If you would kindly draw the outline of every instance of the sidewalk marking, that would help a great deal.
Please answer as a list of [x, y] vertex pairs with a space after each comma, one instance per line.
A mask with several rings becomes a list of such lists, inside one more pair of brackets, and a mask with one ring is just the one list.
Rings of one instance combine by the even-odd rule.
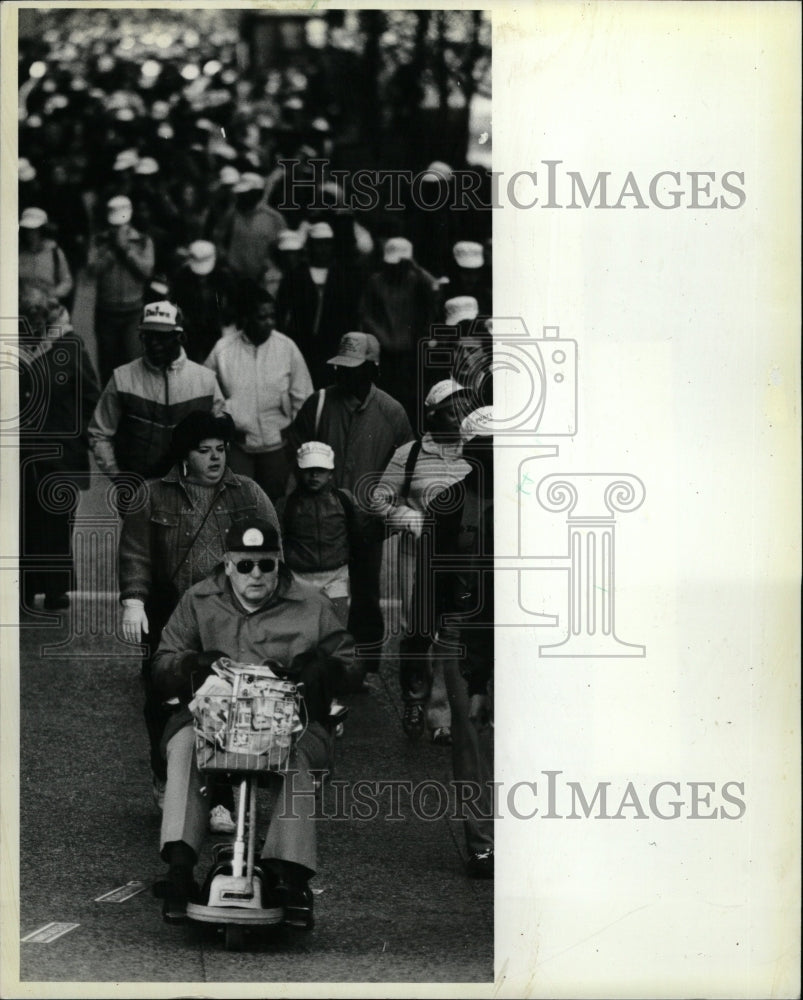
[[146, 888], [146, 883], [136, 880], [132, 880], [124, 885], [95, 898], [94, 902], [117, 903], [121, 903], [131, 898], [141, 892]]
[[50, 943], [65, 934], [80, 926], [78, 923], [50, 922], [22, 938], [20, 942], [27, 943]]

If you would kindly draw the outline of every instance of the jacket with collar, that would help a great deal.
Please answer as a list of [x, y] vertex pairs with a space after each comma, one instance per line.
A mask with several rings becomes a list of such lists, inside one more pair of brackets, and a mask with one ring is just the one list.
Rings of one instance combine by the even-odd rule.
[[121, 471], [133, 472], [147, 478], [163, 475], [171, 467], [168, 455], [172, 430], [186, 415], [195, 410], [213, 411], [219, 415], [223, 409], [224, 401], [214, 374], [202, 365], [189, 361], [183, 349], [177, 359], [164, 370], [153, 366], [144, 356], [117, 368], [102, 393], [89, 425], [90, 444], [100, 469], [111, 476]]
[[244, 437], [242, 447], [245, 452], [261, 452], [281, 446], [282, 432], [290, 423], [312, 391], [312, 384], [307, 366], [297, 345], [283, 333], [273, 330], [265, 342], [257, 346], [241, 331], [235, 329], [217, 341], [204, 365], [215, 374], [226, 399], [225, 408]]
[[267, 605], [256, 611], [246, 611], [236, 599], [222, 565], [184, 594], [164, 630], [152, 665], [154, 684], [165, 699], [177, 697], [187, 703], [193, 695], [189, 685], [193, 653], [218, 649], [237, 662], [258, 664], [272, 659], [283, 665], [282, 676], [298, 684], [304, 699], [308, 721], [324, 723], [329, 713], [332, 695], [346, 689], [353, 678], [354, 642], [340, 622], [329, 599], [313, 587], [295, 579], [287, 568], [281, 563], [279, 587]]
[[[147, 481], [123, 521], [118, 554], [118, 568], [121, 599], [140, 598], [149, 606], [153, 601], [168, 606], [154, 609], [163, 622], [180, 595], [208, 574], [222, 559], [225, 549], [225, 535], [231, 525], [245, 519], [259, 518], [267, 521], [279, 531], [279, 521], [272, 503], [252, 479], [237, 475], [227, 468], [219, 485], [208, 493], [212, 509], [203, 525], [207, 510], [196, 507], [181, 478], [178, 466], [173, 466], [165, 476]], [[207, 544], [202, 549], [196, 538], [203, 526], [213, 529], [204, 535]]]

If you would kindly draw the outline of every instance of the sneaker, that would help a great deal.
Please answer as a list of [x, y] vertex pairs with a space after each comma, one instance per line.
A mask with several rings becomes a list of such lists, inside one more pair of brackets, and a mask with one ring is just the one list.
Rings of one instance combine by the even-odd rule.
[[231, 834], [236, 832], [236, 824], [229, 810], [224, 805], [217, 805], [210, 811], [209, 818], [209, 828], [210, 832], [218, 834]]
[[403, 730], [409, 739], [417, 739], [421, 737], [425, 728], [425, 713], [423, 705], [415, 703], [405, 705], [402, 721]]
[[164, 809], [164, 802], [166, 786], [166, 781], [152, 774], [152, 791], [155, 804], [160, 811]]
[[443, 746], [451, 746], [452, 740], [451, 731], [449, 727], [437, 727], [432, 733], [431, 740], [433, 744]]
[[483, 851], [475, 852], [469, 857], [466, 866], [466, 871], [469, 877], [483, 879], [493, 879], [494, 875], [494, 853], [492, 849], [488, 849]]

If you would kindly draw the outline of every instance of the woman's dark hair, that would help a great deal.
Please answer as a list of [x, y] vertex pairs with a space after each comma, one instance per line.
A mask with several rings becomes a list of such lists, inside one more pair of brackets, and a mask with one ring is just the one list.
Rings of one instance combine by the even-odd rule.
[[227, 414], [216, 416], [210, 411], [193, 411], [181, 420], [172, 431], [170, 451], [172, 461], [176, 462], [185, 459], [190, 451], [196, 448], [200, 442], [206, 439], [222, 439], [227, 445], [233, 440], [235, 428], [232, 418]]

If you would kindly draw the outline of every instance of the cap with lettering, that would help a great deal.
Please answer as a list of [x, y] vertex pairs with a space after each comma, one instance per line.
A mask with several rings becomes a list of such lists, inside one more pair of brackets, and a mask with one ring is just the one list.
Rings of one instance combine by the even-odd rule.
[[478, 302], [473, 296], [457, 296], [446, 301], [444, 306], [445, 312], [445, 323], [450, 326], [455, 326], [460, 322], [464, 320], [473, 320], [477, 318], [478, 314]]
[[328, 360], [328, 364], [336, 365], [342, 367], [357, 367], [368, 361], [379, 364], [380, 356], [380, 347], [377, 338], [371, 334], [360, 332], [349, 332], [341, 338], [336, 356]]
[[396, 264], [403, 260], [410, 260], [413, 256], [413, 247], [410, 241], [401, 237], [394, 237], [387, 240], [384, 247], [383, 256], [385, 263]]
[[437, 410], [448, 404], [453, 397], [458, 396], [462, 397], [470, 394], [468, 390], [454, 379], [449, 378], [435, 383], [429, 391], [425, 399], [424, 404], [427, 410], [432, 412]]
[[276, 528], [264, 520], [256, 518], [250, 518], [232, 525], [227, 531], [225, 537], [225, 549], [230, 552], [271, 552], [280, 550], [280, 539]]
[[484, 406], [470, 412], [462, 421], [460, 429], [460, 435], [463, 441], [467, 442], [477, 437], [488, 437], [493, 436], [493, 410], [491, 406]]
[[326, 443], [315, 441], [310, 441], [301, 445], [297, 451], [296, 456], [299, 469], [320, 468], [334, 470], [334, 450]]
[[208, 275], [214, 268], [216, 261], [216, 250], [215, 246], [212, 242], [204, 240], [196, 240], [190, 244], [189, 249], [188, 266], [193, 273], [200, 276]]
[[22, 213], [19, 222], [20, 228], [29, 229], [37, 229], [47, 224], [48, 220], [48, 216], [43, 209], [36, 207], [27, 207]]
[[454, 244], [453, 251], [454, 258], [459, 267], [474, 269], [481, 268], [484, 263], [484, 257], [482, 245], [478, 243], [469, 241], [460, 241]]
[[146, 304], [143, 309], [142, 317], [139, 329], [144, 332], [172, 332], [182, 328], [178, 309], [176, 305], [166, 300]]

